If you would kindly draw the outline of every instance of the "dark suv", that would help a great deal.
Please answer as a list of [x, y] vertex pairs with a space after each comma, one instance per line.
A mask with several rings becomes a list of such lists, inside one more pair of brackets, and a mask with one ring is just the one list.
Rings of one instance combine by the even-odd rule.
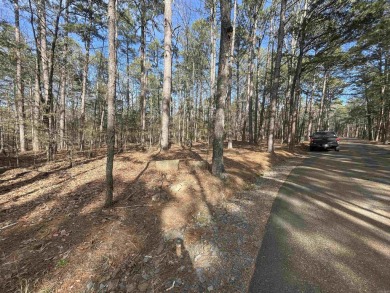
[[335, 132], [327, 131], [318, 131], [320, 132], [316, 132], [310, 136], [310, 151], [312, 151], [317, 148], [326, 150], [328, 149], [332, 149], [332, 147], [335, 151], [339, 151], [340, 149], [339, 143], [340, 139]]

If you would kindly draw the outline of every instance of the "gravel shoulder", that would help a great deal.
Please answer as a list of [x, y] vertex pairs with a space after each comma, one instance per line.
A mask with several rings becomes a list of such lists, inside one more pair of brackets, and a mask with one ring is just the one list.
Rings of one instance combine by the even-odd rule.
[[215, 233], [214, 240], [221, 253], [220, 264], [217, 274], [209, 276], [213, 286], [218, 285], [218, 291], [223, 292], [246, 292], [255, 267], [255, 261], [261, 245], [272, 206], [280, 188], [294, 168], [301, 163], [304, 157], [300, 155], [279, 163], [259, 177], [257, 182], [238, 194], [232, 199], [225, 204], [226, 214], [222, 214], [216, 215], [216, 219], [219, 223], [219, 230]]

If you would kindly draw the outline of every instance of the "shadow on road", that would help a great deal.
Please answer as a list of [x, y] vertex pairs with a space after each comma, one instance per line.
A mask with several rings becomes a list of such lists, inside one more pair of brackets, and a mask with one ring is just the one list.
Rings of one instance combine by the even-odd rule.
[[255, 271], [250, 286], [250, 292], [364, 292], [373, 292], [390, 289], [388, 264], [390, 259], [390, 153], [388, 148], [358, 143], [344, 144], [340, 152], [311, 152], [302, 165], [294, 170], [282, 187], [273, 205], [265, 236], [257, 258]]

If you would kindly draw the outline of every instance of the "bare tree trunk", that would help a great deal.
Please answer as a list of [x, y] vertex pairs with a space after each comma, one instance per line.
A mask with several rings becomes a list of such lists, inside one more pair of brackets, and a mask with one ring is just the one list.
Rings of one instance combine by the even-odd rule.
[[372, 109], [371, 102], [369, 99], [367, 91], [368, 93], [367, 85], [365, 89], [364, 95], [366, 102], [366, 114], [367, 118], [368, 136], [368, 140], [371, 141], [373, 140], [372, 125]]
[[324, 102], [326, 94], [328, 77], [329, 74], [328, 71], [325, 71], [323, 85], [322, 94], [321, 99], [319, 112], [318, 117], [317, 131], [320, 131], [323, 126], [323, 118], [324, 106]]
[[[246, 131], [248, 120], [249, 113], [249, 109], [251, 105], [249, 103], [250, 101], [248, 93], [246, 94], [245, 105], [245, 109], [244, 106], [244, 100], [242, 101], [241, 116], [242, 134], [242, 141], [247, 141], [247, 136]], [[249, 65], [248, 63], [247, 70], [248, 74], [247, 75], [247, 81], [248, 83], [249, 75]]]
[[[240, 82], [239, 84], [240, 78], [240, 62], [239, 58], [236, 58], [237, 67], [236, 72], [236, 121], [236, 125], [235, 129], [236, 133], [236, 140], [238, 140], [238, 135], [240, 131], [241, 127], [241, 118], [242, 120], [241, 113], [241, 108], [242, 102], [241, 104], [240, 89]], [[240, 48], [240, 42], [238, 42], [237, 47], [238, 52]], [[242, 141], [244, 140], [242, 139], [241, 139]]]
[[228, 135], [227, 133], [228, 141], [228, 149], [232, 149], [233, 147], [232, 141], [233, 133], [233, 120], [231, 108], [232, 100], [232, 67], [234, 56], [235, 37], [236, 29], [237, 7], [237, 0], [234, 0], [233, 17], [233, 28], [231, 46], [229, 61], [229, 78], [228, 99]]
[[171, 54], [172, 48], [171, 49], [172, 37], [172, 7], [171, 0], [165, 0], [164, 21], [164, 72], [163, 95], [162, 111], [161, 142], [161, 149], [166, 151], [169, 147], [169, 122], [170, 106], [171, 94], [172, 72], [172, 58]]
[[141, 121], [141, 143], [142, 147], [145, 143], [146, 123], [146, 92], [147, 74], [145, 66], [146, 58], [145, 54], [146, 44], [146, 36], [145, 32], [147, 23], [146, 18], [146, 8], [144, 4], [141, 9], [142, 9], [141, 14], [141, 45], [140, 49], [141, 59], [141, 93], [140, 97]]
[[40, 147], [39, 136], [39, 118], [40, 104], [41, 96], [39, 82], [39, 64], [37, 59], [36, 63], [35, 74], [34, 91], [33, 112], [33, 116], [32, 118], [33, 122], [32, 141], [33, 147], [33, 151], [35, 152], [39, 151]]
[[261, 106], [260, 115], [259, 130], [260, 128], [260, 139], [264, 141], [265, 133], [265, 104], [268, 84], [267, 83], [268, 71], [272, 72], [272, 53], [274, 45], [274, 39], [273, 35], [274, 29], [274, 15], [273, 15], [270, 22], [269, 40], [267, 48], [266, 66], [265, 69], [263, 83], [263, 89]]
[[22, 64], [21, 49], [22, 45], [21, 41], [21, 37], [19, 21], [19, 4], [18, 0], [14, 0], [15, 29], [16, 57], [16, 75], [15, 79], [16, 95], [16, 109], [18, 120], [19, 132], [19, 136], [20, 152], [26, 152], [25, 137], [25, 119], [24, 98], [24, 88], [22, 78], [22, 69], [21, 62]]
[[310, 92], [309, 109], [309, 117], [308, 121], [307, 136], [307, 140], [310, 140], [310, 136], [312, 132], [313, 122], [313, 107], [312, 109], [313, 99], [314, 95], [316, 86], [316, 81], [314, 77], [314, 79], [312, 89], [311, 94]]
[[44, 0], [40, 0], [37, 2], [38, 10], [39, 23], [40, 49], [40, 53], [42, 69], [43, 88], [42, 95], [44, 102], [43, 117], [43, 121], [45, 125], [46, 129], [46, 134], [47, 134], [46, 138], [47, 152], [47, 160], [50, 161], [51, 159], [50, 148], [49, 143], [50, 145], [50, 115], [49, 78], [49, 69], [47, 49], [47, 43], [46, 30], [47, 32], [46, 23], [46, 9]]
[[99, 133], [99, 146], [100, 148], [103, 141], [103, 128], [104, 122], [105, 110], [105, 106], [104, 102], [103, 102], [100, 108], [101, 110], [100, 118]]
[[[47, 51], [47, 37], [46, 14], [46, 10], [45, 1], [41, 0], [37, 3], [39, 22], [39, 26], [38, 24], [40, 39], [40, 54], [43, 73], [43, 83], [44, 115], [43, 119], [46, 127], [47, 137], [46, 136], [47, 150], [47, 160], [49, 161], [53, 160], [54, 156], [56, 141], [55, 143], [54, 132], [55, 125], [54, 114], [53, 81], [54, 75], [54, 61], [56, 44], [58, 36], [60, 17], [62, 13], [62, 0], [60, 0], [57, 14], [54, 23], [54, 30], [51, 42], [51, 50], [49, 55]], [[31, 9], [31, 3], [29, 0], [30, 7]], [[35, 31], [34, 36], [35, 38]]]
[[259, 117], [260, 89], [259, 90], [260, 82], [260, 77], [261, 79], [260, 70], [261, 49], [261, 45], [262, 39], [260, 39], [259, 42], [256, 54], [257, 56], [256, 76], [255, 93], [255, 101], [254, 122], [254, 128], [253, 126], [254, 134], [254, 142], [258, 144], [259, 132], [259, 126], [258, 128], [259, 121]]
[[79, 137], [79, 144], [80, 150], [84, 150], [85, 134], [85, 110], [87, 91], [87, 87], [88, 75], [89, 67], [90, 45], [90, 37], [88, 37], [86, 44], [86, 52], [83, 69], [82, 82], [81, 100], [80, 115]]
[[[388, 144], [390, 139], [390, 101], [388, 98], [385, 112], [387, 112], [388, 113], [384, 115], [388, 117], [383, 118], [385, 121], [383, 127], [383, 134], [382, 141], [384, 144]], [[384, 96], [388, 95], [389, 79], [389, 56], [390, 56], [388, 52], [386, 53], [385, 51], [385, 66], [384, 73], [385, 71], [384, 86]]]
[[[61, 65], [60, 89], [60, 149], [64, 149], [65, 147], [65, 136], [66, 114], [66, 78], [67, 60], [68, 48], [67, 41], [67, 37], [68, 35], [66, 29], [64, 33], [64, 37], [65, 43], [64, 41], [63, 56], [63, 61]], [[68, 8], [69, 4], [69, 0], [67, 0], [65, 16], [65, 26], [68, 22], [69, 16], [69, 10]]]
[[[298, 140], [299, 143], [303, 137], [304, 138], [305, 127], [307, 114], [308, 114], [309, 100], [311, 97], [310, 98], [308, 93], [306, 96], [305, 103], [304, 113], [302, 119], [302, 123], [301, 121], [298, 131], [299, 131]], [[299, 125], [298, 122], [297, 125]]]
[[105, 206], [110, 206], [113, 201], [113, 170], [114, 156], [115, 134], [115, 108], [116, 86], [116, 44], [115, 40], [116, 32], [116, 0], [109, 0], [108, 7], [108, 39], [109, 43], [108, 76], [107, 101], [108, 112], [107, 117], [107, 153], [106, 176], [106, 182], [107, 186], [106, 195]]
[[[215, 102], [216, 104], [215, 91], [216, 69], [216, 20], [217, 22], [216, 15], [216, 0], [212, 0], [211, 15], [210, 31], [211, 37], [211, 54], [210, 58], [211, 63], [210, 70], [210, 91], [209, 114], [209, 126], [208, 128], [210, 129], [214, 122], [214, 115], [213, 106]], [[208, 136], [208, 140], [210, 144], [211, 136], [211, 131], [209, 131]]]
[[282, 51], [284, 35], [285, 16], [285, 12], [287, 3], [287, 0], [281, 0], [280, 11], [280, 17], [278, 33], [278, 40], [277, 53], [275, 62], [274, 79], [272, 86], [271, 95], [270, 116], [268, 132], [268, 145], [267, 152], [274, 152], [274, 136], [275, 124], [276, 106], [278, 98], [278, 94], [280, 79], [280, 71], [282, 55]]
[[231, 35], [233, 29], [231, 25], [231, 13], [230, 0], [220, 0], [221, 20], [221, 29], [220, 48], [218, 72], [218, 77], [216, 99], [216, 114], [214, 126], [213, 152], [212, 163], [212, 174], [219, 176], [224, 171], [223, 156], [223, 145], [224, 123], [224, 114], [225, 104], [228, 92], [229, 74], [229, 57], [231, 42]]
[[[60, 80], [60, 149], [64, 149], [65, 147], [65, 137], [66, 111], [66, 65], [65, 61], [62, 65]], [[65, 48], [64, 53], [64, 60], [66, 57], [66, 52], [67, 50]]]
[[[380, 48], [378, 53], [380, 60], [378, 66], [378, 67], [380, 74], [382, 84], [381, 88], [380, 99], [380, 111], [378, 120], [377, 125], [377, 131], [375, 139], [375, 141], [379, 141], [382, 133], [384, 132], [384, 124], [383, 122], [385, 118], [385, 105], [386, 107], [385, 98], [385, 91], [386, 87], [383, 69], [383, 50], [381, 49]], [[386, 65], [386, 57], [385, 59], [385, 63], [384, 67], [386, 72], [387, 63]]]
[[249, 142], [253, 143], [254, 141], [253, 128], [253, 106], [254, 90], [253, 73], [255, 68], [254, 64], [255, 54], [254, 55], [256, 44], [256, 39], [257, 25], [258, 21], [257, 12], [254, 12], [253, 23], [253, 27], [251, 31], [250, 40], [249, 67], [247, 85], [247, 93], [249, 102], [247, 106], [248, 123], [249, 129]]
[[92, 4], [92, 0], [88, 0], [88, 20], [85, 44], [86, 53], [83, 67], [82, 78], [81, 101], [80, 115], [79, 138], [79, 146], [81, 151], [84, 150], [85, 136], [85, 109], [88, 84], [89, 63], [90, 55], [91, 31], [92, 22], [93, 18]]
[[387, 116], [386, 120], [387, 120], [385, 124], [386, 124], [385, 129], [385, 131], [383, 139], [383, 143], [385, 144], [389, 144], [390, 142], [390, 108], [389, 108], [390, 106], [388, 106], [387, 112]]

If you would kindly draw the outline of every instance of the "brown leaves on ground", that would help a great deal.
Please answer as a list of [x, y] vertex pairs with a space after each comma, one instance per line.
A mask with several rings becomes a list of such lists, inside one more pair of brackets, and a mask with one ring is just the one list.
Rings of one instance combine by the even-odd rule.
[[[22, 168], [3, 169], [0, 179], [0, 292], [14, 292], [21, 289], [25, 292], [77, 292], [90, 291], [135, 292], [152, 290], [156, 292], [207, 289], [209, 284], [204, 284], [203, 276], [198, 269], [201, 265], [208, 267], [211, 262], [218, 262], [218, 254], [212, 254], [218, 212], [228, 213], [224, 208], [240, 190], [246, 189], [276, 161], [292, 157], [289, 153], [280, 150], [274, 157], [251, 145], [242, 144], [234, 149], [225, 151], [226, 179], [220, 179], [211, 175], [206, 162], [211, 163], [211, 152], [206, 145], [197, 144], [190, 150], [175, 145], [167, 152], [152, 151], [148, 152], [133, 150], [116, 155], [114, 165], [114, 189], [115, 203], [112, 208], [103, 209], [105, 190], [105, 159], [103, 149], [96, 153], [95, 159], [76, 156], [71, 165], [65, 153], [60, 153], [56, 162], [44, 165], [38, 165], [39, 160], [27, 154], [18, 158]], [[160, 172], [153, 166], [153, 161], [180, 159], [179, 170], [171, 172]], [[176, 254], [176, 238], [182, 239], [184, 252], [180, 259]], [[7, 158], [2, 158], [2, 166], [16, 163]], [[199, 252], [209, 249], [210, 254]]]

